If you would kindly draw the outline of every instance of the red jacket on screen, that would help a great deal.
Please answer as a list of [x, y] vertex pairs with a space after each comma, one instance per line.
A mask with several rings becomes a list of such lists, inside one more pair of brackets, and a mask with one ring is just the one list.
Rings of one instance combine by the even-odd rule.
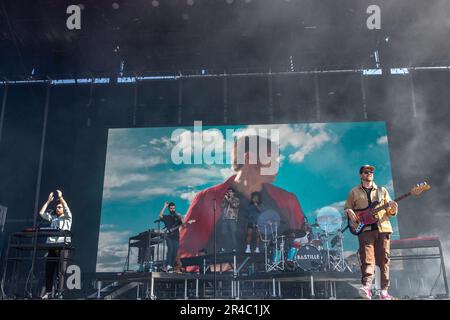
[[[181, 258], [195, 256], [201, 249], [205, 248], [213, 232], [214, 220], [214, 213], [213, 208], [215, 202], [216, 210], [216, 219], [215, 223], [217, 223], [221, 214], [220, 206], [227, 190], [234, 182], [235, 176], [232, 176], [225, 182], [209, 188], [198, 193], [192, 202], [185, 217], [185, 221], [193, 219], [196, 223], [191, 224], [186, 228], [182, 228], [180, 234], [180, 254]], [[304, 215], [300, 205], [295, 195], [271, 184], [264, 184], [266, 190], [281, 210], [281, 215], [283, 215], [290, 224], [290, 228], [299, 229], [303, 223]]]

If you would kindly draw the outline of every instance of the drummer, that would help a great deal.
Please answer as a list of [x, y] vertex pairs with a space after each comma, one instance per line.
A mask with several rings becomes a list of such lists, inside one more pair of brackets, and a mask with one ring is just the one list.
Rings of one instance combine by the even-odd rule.
[[298, 235], [301, 237], [296, 237], [298, 238], [294, 239], [294, 242], [299, 242], [300, 246], [301, 245], [309, 244], [312, 239], [312, 235], [311, 231], [312, 229], [309, 223], [305, 220], [300, 230], [301, 230], [301, 234]]
[[320, 240], [318, 240], [318, 235], [312, 232], [312, 227], [308, 222], [305, 218], [301, 228], [297, 230], [288, 230], [286, 235], [292, 239], [293, 239], [293, 244], [302, 246], [303, 245], [309, 244], [317, 246], [320, 245]]

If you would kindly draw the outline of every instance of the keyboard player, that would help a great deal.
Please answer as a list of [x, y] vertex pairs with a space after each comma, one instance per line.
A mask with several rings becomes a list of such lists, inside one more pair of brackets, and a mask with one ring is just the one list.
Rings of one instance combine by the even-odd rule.
[[[59, 230], [66, 230], [70, 232], [72, 223], [72, 214], [67, 203], [64, 199], [61, 190], [56, 191], [58, 197], [55, 212], [47, 207], [53, 202], [54, 198], [53, 192], [49, 194], [48, 200], [43, 205], [39, 213], [42, 219], [49, 221], [51, 223], [50, 227]], [[47, 253], [46, 270], [46, 292], [42, 297], [42, 299], [47, 299], [51, 296], [55, 274], [58, 278], [58, 284], [57, 291], [61, 294], [63, 287], [63, 278], [66, 266], [66, 261], [68, 257], [69, 251], [60, 249], [49, 249]], [[70, 237], [47, 237], [47, 244], [63, 244], [71, 241]], [[63, 263], [60, 266], [61, 258]]]

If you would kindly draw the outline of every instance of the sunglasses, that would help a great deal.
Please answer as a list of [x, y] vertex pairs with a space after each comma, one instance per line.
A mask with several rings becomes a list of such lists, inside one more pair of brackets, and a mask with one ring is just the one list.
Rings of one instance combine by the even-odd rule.
[[55, 208], [61, 209], [64, 207], [62, 206], [58, 206]]
[[375, 172], [371, 171], [365, 171], [362, 173], [367, 174], [372, 174]]

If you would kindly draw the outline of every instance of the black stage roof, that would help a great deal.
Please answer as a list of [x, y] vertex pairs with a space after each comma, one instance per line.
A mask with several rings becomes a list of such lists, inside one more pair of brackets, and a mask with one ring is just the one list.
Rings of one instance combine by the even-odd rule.
[[[7, 78], [34, 75], [55, 77], [65, 75], [116, 73], [121, 71], [130, 74], [152, 71], [172, 71], [206, 70], [210, 72], [232, 72], [251, 69], [281, 71], [299, 70], [303, 68], [328, 67], [375, 67], [374, 51], [378, 51], [382, 65], [392, 67], [445, 64], [450, 63], [450, 42], [446, 41], [450, 30], [450, 2], [446, 0], [399, 0], [395, 1], [373, 0], [210, 0], [77, 0], [81, 8], [81, 30], [67, 30], [67, 9], [74, 1], [58, 0], [1, 0], [0, 5], [0, 76]], [[366, 25], [368, 6], [376, 4], [381, 8], [381, 30], [369, 30]]]

